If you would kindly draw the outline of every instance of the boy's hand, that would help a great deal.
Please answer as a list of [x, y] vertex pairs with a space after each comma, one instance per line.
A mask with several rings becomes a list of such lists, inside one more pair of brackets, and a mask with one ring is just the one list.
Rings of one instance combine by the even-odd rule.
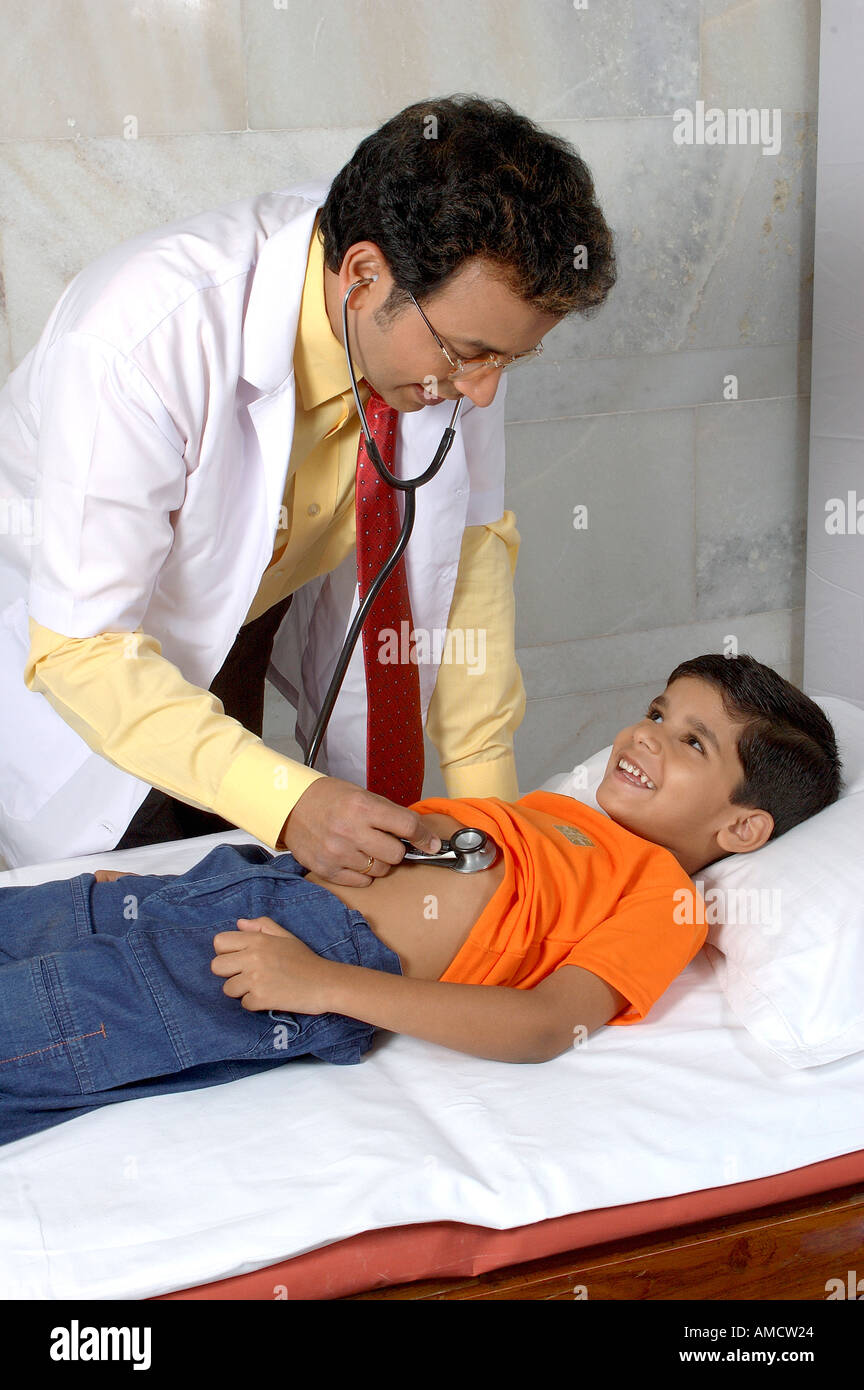
[[[111, 882], [125, 876], [132, 876], [135, 871], [120, 871], [104, 869], [94, 871], [94, 878], [99, 882]], [[175, 874], [163, 874], [159, 877], [178, 877], [181, 875]]]
[[268, 916], [253, 919], [238, 919], [238, 931], [221, 932], [214, 937], [213, 944], [217, 953], [211, 963], [212, 973], [227, 978], [222, 990], [227, 996], [240, 1000], [244, 1008], [251, 1011], [274, 1010], [312, 1014], [327, 1012], [326, 981], [331, 963], [311, 950], [291, 932], [283, 928]]

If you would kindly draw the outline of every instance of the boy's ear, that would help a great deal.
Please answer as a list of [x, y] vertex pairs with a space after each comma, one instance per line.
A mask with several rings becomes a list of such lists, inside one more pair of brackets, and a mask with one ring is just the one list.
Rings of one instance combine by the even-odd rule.
[[728, 823], [717, 832], [717, 844], [728, 854], [749, 853], [763, 846], [771, 837], [774, 827], [774, 821], [771, 814], [760, 809], [750, 809], [742, 808]]

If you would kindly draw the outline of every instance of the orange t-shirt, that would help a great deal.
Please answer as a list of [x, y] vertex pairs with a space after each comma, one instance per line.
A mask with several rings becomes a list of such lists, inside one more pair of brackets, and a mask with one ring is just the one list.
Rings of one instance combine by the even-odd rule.
[[419, 813], [442, 812], [489, 833], [501, 848], [505, 862], [505, 877], [440, 980], [446, 982], [533, 988], [562, 965], [578, 965], [602, 978], [626, 997], [630, 1006], [610, 1021], [619, 1025], [639, 1022], [700, 949], [707, 935], [704, 906], [691, 880], [671, 852], [632, 833], [601, 812], [573, 798], [538, 790], [511, 804], [497, 799], [427, 799], [411, 805]]

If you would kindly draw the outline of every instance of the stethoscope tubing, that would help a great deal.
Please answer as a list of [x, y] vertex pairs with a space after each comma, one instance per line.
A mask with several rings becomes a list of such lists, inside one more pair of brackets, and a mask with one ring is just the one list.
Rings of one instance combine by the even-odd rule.
[[347, 634], [317, 719], [305, 758], [305, 766], [314, 767], [325, 733], [349, 663], [367, 615], [405, 550], [412, 532], [416, 513], [416, 490], [434, 477], [441, 468], [455, 437], [455, 427], [464, 399], [460, 395], [432, 461], [423, 473], [412, 479], [399, 479], [385, 466], [369, 429], [365, 411], [360, 399], [349, 347], [347, 305], [352, 291], [369, 280], [357, 280], [347, 291], [342, 302], [343, 339], [353, 395], [371, 460], [382, 480], [405, 494], [404, 512], [401, 530], [395, 548], [380, 570], [359, 607]]

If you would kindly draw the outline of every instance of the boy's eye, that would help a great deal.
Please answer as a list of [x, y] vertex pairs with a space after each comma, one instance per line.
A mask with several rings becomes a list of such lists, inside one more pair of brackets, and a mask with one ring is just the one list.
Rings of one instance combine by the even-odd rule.
[[[654, 722], [663, 718], [662, 714], [656, 706], [650, 706], [645, 716]], [[686, 740], [688, 744], [693, 745], [704, 755], [704, 748], [699, 739], [694, 735], [689, 735]]]

